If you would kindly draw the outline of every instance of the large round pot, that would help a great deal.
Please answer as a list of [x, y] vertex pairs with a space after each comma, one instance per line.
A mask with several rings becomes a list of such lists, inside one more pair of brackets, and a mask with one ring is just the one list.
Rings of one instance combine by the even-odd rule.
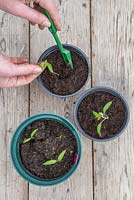
[[[14, 134], [11, 142], [11, 146], [10, 150], [11, 154], [11, 158], [14, 166], [17, 172], [27, 181], [33, 184], [40, 186], [50, 186], [61, 183], [67, 179], [72, 176], [72, 175], [76, 170], [80, 162], [81, 156], [81, 143], [80, 138], [74, 126], [66, 119], [60, 116], [52, 114], [47, 114], [41, 113], [43, 114], [38, 114], [30, 117], [26, 119], [19, 125]], [[28, 125], [36, 121], [40, 120], [42, 119], [46, 119], [55, 120], [61, 123], [70, 129], [76, 140], [77, 146], [78, 159], [77, 161], [72, 167], [69, 172], [68, 172], [62, 177], [57, 178], [53, 180], [43, 180], [33, 175], [25, 169], [22, 163], [19, 151], [19, 142], [23, 132]]]

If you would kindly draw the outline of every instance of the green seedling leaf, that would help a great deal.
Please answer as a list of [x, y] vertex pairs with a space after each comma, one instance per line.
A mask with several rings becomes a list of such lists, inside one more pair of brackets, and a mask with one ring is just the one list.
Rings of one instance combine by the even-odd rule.
[[46, 61], [41, 61], [43, 62], [39, 63], [39, 66], [43, 69], [49, 68], [47, 69], [52, 73], [54, 73], [52, 65], [48, 62], [47, 63], [47, 59]]
[[31, 138], [33, 138], [36, 134], [38, 130], [39, 129], [34, 129], [36, 130], [33, 130], [31, 134]]
[[32, 138], [26, 138], [23, 140], [23, 144], [24, 144], [30, 141]]
[[65, 150], [63, 151], [62, 151], [59, 155], [57, 160], [49, 160], [43, 163], [43, 165], [47, 166], [48, 165], [52, 165], [56, 163], [61, 161], [63, 158], [66, 152], [66, 150]]
[[97, 132], [100, 137], [102, 137], [101, 131], [102, 127], [102, 125], [104, 121], [109, 119], [109, 117], [106, 112], [107, 112], [111, 105], [112, 105], [112, 101], [111, 101], [107, 103], [106, 104], [103, 108], [103, 112], [98, 112], [100, 113], [93, 111], [92, 110], [93, 115], [95, 118], [96, 119], [99, 121], [100, 119], [100, 122], [97, 126]]
[[23, 144], [29, 142], [33, 137], [34, 139], [35, 134], [37, 133], [38, 129], [34, 129], [36, 130], [33, 130], [30, 137], [29, 138], [25, 138], [23, 141]]
[[47, 67], [46, 62], [47, 61], [41, 61], [43, 62], [39, 63], [39, 66], [43, 69], [45, 69]]
[[45, 162], [42, 164], [46, 166], [48, 165], [52, 165], [58, 162], [57, 160], [49, 160]]
[[66, 152], [66, 150], [65, 150], [61, 152], [58, 157], [58, 161], [60, 162], [63, 158]]
[[99, 120], [103, 117], [102, 116], [101, 114], [94, 111], [92, 112], [94, 116], [97, 120]]
[[52, 65], [49, 63], [47, 63], [47, 67], [50, 72], [53, 73], [54, 73]]
[[101, 133], [102, 126], [102, 122], [100, 122], [97, 127], [97, 132], [100, 137], [102, 136]]
[[106, 113], [112, 104], [112, 101], [108, 102], [103, 108], [103, 113]]
[[94, 111], [92, 112], [95, 118], [98, 118], [99, 114], [100, 113], [98, 113]]

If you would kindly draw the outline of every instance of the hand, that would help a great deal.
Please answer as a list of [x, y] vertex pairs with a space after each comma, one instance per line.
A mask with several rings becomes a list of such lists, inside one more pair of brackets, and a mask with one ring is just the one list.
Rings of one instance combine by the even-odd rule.
[[38, 76], [40, 75], [40, 74], [43, 70], [37, 65], [30, 64], [26, 64], [27, 61], [28, 63], [28, 59], [23, 57], [18, 58], [14, 57], [8, 57], [0, 55], [0, 88], [9, 87], [15, 87], [24, 85], [29, 83], [33, 80]]
[[52, 18], [54, 22], [57, 29], [60, 30], [60, 20], [57, 8], [53, 0], [33, 0], [34, 2], [34, 8], [29, 7], [30, 1], [31, 0], [0, 0], [0, 9], [10, 13], [17, 16], [24, 18], [28, 20], [33, 24], [38, 24], [41, 29], [42, 29], [45, 27], [50, 27], [50, 23], [47, 17], [39, 12], [41, 7], [44, 8], [48, 11]]

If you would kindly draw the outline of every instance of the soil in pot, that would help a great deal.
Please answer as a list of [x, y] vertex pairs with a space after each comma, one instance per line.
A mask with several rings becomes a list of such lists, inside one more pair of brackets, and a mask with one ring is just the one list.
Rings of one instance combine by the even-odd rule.
[[74, 69], [72, 69], [67, 65], [65, 64], [61, 55], [59, 51], [57, 50], [52, 53], [46, 58], [48, 62], [52, 64], [54, 72], [58, 74], [58, 75], [52, 73], [47, 70], [43, 70], [45, 71], [41, 74], [41, 78], [44, 86], [51, 92], [58, 95], [67, 95], [72, 94], [79, 90], [85, 83], [88, 77], [88, 67], [86, 61], [83, 60], [80, 55], [72, 51], [71, 50], [72, 60], [74, 65]]
[[[95, 138], [108, 138], [115, 136], [121, 129], [124, 121], [125, 119], [125, 108], [123, 102], [117, 97], [112, 95], [112, 94], [105, 92], [97, 92], [90, 94], [83, 99], [79, 106], [77, 114], [79, 124], [86, 134], [87, 134]], [[102, 123], [101, 132], [101, 137], [99, 135], [97, 131], [97, 127], [101, 120], [97, 120], [93, 114], [93, 111], [98, 112], [96, 113], [102, 112], [105, 105], [112, 100], [112, 104], [107, 112], [108, 118]]]
[[[29, 172], [33, 175], [41, 179], [48, 180], [58, 178], [64, 176], [71, 168], [74, 165], [77, 153], [77, 143], [75, 138], [70, 129], [68, 128], [64, 125], [57, 121], [51, 120], [41, 120], [33, 123], [28, 126], [24, 131], [20, 140], [19, 146], [19, 150], [22, 163], [23, 167]], [[57, 160], [57, 159], [61, 152], [63, 152], [65, 149], [66, 151], [62, 160], [61, 161], [54, 164], [48, 165], [43, 165], [44, 162], [51, 160]], [[37, 129], [37, 131], [34, 137], [29, 141], [25, 143], [24, 142], [25, 139], [29, 138], [32, 132]]]

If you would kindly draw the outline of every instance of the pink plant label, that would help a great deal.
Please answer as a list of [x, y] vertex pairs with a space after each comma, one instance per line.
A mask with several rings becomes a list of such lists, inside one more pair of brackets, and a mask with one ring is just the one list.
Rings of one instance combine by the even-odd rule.
[[77, 164], [78, 160], [78, 154], [76, 152], [74, 159], [74, 164]]

